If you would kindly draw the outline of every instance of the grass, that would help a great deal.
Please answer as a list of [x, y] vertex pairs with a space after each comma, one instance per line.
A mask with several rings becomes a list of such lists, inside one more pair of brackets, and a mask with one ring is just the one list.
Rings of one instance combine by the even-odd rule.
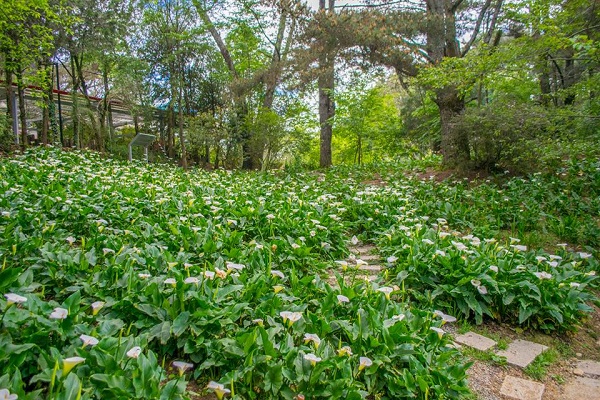
[[505, 366], [507, 362], [506, 361], [506, 357], [499, 356], [495, 354], [492, 350], [482, 351], [472, 348], [464, 346], [460, 351], [471, 360], [476, 360], [484, 362], [490, 362], [496, 365], [501, 366]]
[[524, 373], [533, 379], [540, 381], [546, 377], [548, 367], [558, 361], [560, 355], [558, 351], [554, 349], [549, 349], [543, 353], [536, 358], [533, 362], [524, 369]]
[[509, 344], [508, 340], [504, 338], [502, 338], [497, 340], [497, 348], [500, 350], [505, 350], [508, 348], [508, 344]]

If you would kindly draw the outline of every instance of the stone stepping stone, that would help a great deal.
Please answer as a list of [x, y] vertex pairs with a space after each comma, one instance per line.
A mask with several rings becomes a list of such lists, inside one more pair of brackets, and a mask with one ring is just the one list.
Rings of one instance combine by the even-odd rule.
[[375, 254], [363, 254], [359, 257], [364, 261], [368, 261], [366, 262], [373, 261], [378, 261], [380, 260], [380, 256]]
[[369, 273], [376, 274], [382, 271], [382, 267], [378, 265], [363, 265], [358, 268], [360, 271], [364, 271]]
[[509, 375], [504, 380], [500, 389], [500, 393], [504, 398], [512, 400], [541, 400], [545, 389], [545, 385], [540, 383], [519, 378]]
[[577, 372], [582, 372], [577, 375], [587, 375], [594, 378], [600, 378], [600, 362], [595, 361], [591, 360], [583, 360], [578, 362], [576, 366], [576, 370], [580, 370]]
[[372, 282], [377, 279], [377, 276], [375, 275], [356, 275], [355, 278], [355, 282], [362, 281], [360, 280]]
[[455, 339], [456, 342], [476, 349], [481, 351], [485, 351], [495, 346], [496, 342], [491, 339], [473, 332], [468, 332], [461, 335], [456, 336]]
[[576, 379], [565, 384], [563, 394], [558, 398], [561, 400], [600, 400], [600, 380], [583, 377], [577, 377]]
[[355, 254], [368, 254], [372, 252], [376, 249], [374, 246], [359, 246], [361, 247], [356, 247], [351, 249], [351, 252]]
[[510, 343], [507, 349], [496, 352], [498, 356], [506, 357], [507, 361], [509, 364], [523, 368], [527, 367], [535, 358], [547, 349], [547, 346], [528, 341], [518, 339]]

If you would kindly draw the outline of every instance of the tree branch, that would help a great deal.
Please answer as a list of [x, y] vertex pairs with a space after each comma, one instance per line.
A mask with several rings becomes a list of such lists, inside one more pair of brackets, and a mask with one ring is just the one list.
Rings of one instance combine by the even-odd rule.
[[465, 46], [465, 47], [461, 53], [461, 56], [464, 57], [468, 52], [475, 41], [480, 29], [485, 15], [490, 5], [492, 0], [487, 0], [483, 6], [476, 22], [476, 24], [471, 37]]
[[193, 3], [196, 8], [201, 19], [206, 24], [208, 29], [212, 36], [221, 54], [225, 61], [230, 72], [234, 78], [239, 78], [236, 68], [230, 53], [220, 34], [212, 22], [207, 12], [204, 8], [199, 2], [199, 0], [193, 0]]

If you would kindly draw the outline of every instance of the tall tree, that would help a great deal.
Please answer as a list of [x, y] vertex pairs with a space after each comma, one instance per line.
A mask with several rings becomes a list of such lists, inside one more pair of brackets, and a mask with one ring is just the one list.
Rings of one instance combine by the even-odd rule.
[[[335, 49], [327, 45], [327, 37], [321, 37], [320, 40], [324, 42], [321, 46], [321, 52], [319, 55], [319, 68], [320, 70], [318, 79], [319, 101], [320, 139], [320, 167], [325, 168], [332, 165], [332, 150], [331, 146], [333, 131], [333, 119], [335, 115], [334, 89], [335, 83]], [[335, 0], [329, 0], [326, 8], [326, 0], [320, 0], [319, 5], [319, 13], [334, 14]]]
[[[215, 1], [193, 0], [197, 10], [207, 30], [213, 39], [226, 65], [231, 77], [231, 89], [235, 112], [233, 128], [234, 134], [241, 143], [243, 158], [242, 167], [247, 170], [260, 168], [264, 150], [264, 143], [257, 133], [249, 131], [246, 121], [250, 115], [251, 100], [253, 93], [260, 91], [264, 93], [261, 106], [268, 109], [272, 108], [277, 85], [280, 83], [281, 74], [294, 36], [297, 15], [302, 11], [301, 1], [293, 0], [240, 1], [236, 6], [243, 11], [246, 18], [237, 17], [230, 21], [230, 35], [238, 33], [238, 43], [229, 43], [221, 34], [211, 14], [217, 5]], [[260, 43], [256, 44], [253, 55], [256, 59], [249, 62], [239, 56], [250, 56], [249, 51], [236, 52], [234, 48], [244, 42], [243, 36], [254, 41], [258, 32], [271, 49], [269, 58], [262, 56], [265, 46]], [[277, 18], [271, 20], [272, 11], [276, 11]], [[271, 27], [275, 33], [274, 39], [270, 33]], [[247, 32], [248, 27], [256, 32]]]
[[[58, 15], [47, 0], [26, 1], [18, 0], [9, 0], [8, 4], [4, 4], [3, 11], [0, 15], [0, 48], [4, 61], [4, 67], [7, 77], [7, 92], [10, 98], [12, 91], [12, 76], [16, 77], [20, 127], [20, 141], [23, 148], [28, 146], [27, 121], [27, 112], [25, 104], [26, 75], [31, 66], [37, 64], [39, 60], [48, 56], [53, 46], [52, 31], [49, 25], [49, 21], [59, 21]], [[14, 112], [11, 105], [10, 110]]]

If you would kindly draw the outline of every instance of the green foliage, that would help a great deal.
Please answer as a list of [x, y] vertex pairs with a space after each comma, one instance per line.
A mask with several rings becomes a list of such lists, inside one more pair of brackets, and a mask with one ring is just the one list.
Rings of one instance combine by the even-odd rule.
[[557, 361], [559, 357], [559, 352], [553, 349], [549, 349], [540, 355], [530, 364], [526, 367], [524, 371], [527, 375], [536, 380], [541, 381], [546, 377], [547, 373], [547, 368]]
[[[429, 312], [413, 308], [397, 296], [398, 290], [358, 281], [349, 286], [341, 275], [335, 288], [319, 278], [319, 273], [346, 254], [345, 233], [353, 214], [347, 210], [362, 186], [341, 180], [319, 182], [314, 175], [300, 173], [287, 175], [192, 171], [139, 163], [123, 164], [88, 153], [38, 149], [1, 162], [0, 205], [3, 211], [0, 222], [2, 272], [0, 278], [2, 294], [16, 293], [27, 299], [9, 304], [11, 296], [1, 298], [0, 343], [0, 383], [23, 399], [40, 395], [55, 398], [145, 398], [182, 399], [188, 379], [215, 380], [208, 387], [230, 390], [233, 398], [293, 398], [299, 394], [312, 398], [362, 398], [368, 395], [398, 398], [458, 398], [467, 391], [465, 380], [466, 363], [439, 329], [443, 321]], [[181, 375], [167, 368], [173, 359], [194, 363], [194, 370]], [[69, 372], [67, 366], [73, 356], [84, 358]], [[99, 339], [86, 345], [82, 334]]]
[[392, 156], [397, 150], [394, 145], [398, 142], [398, 133], [402, 127], [396, 103], [396, 96], [383, 86], [368, 87], [365, 83], [359, 81], [358, 84], [336, 96], [336, 114], [334, 126], [335, 135], [333, 144], [334, 154], [334, 163], [361, 163], [377, 161]]
[[6, 152], [10, 151], [14, 142], [14, 135], [12, 129], [10, 125], [10, 120], [5, 113], [0, 113], [0, 152]]
[[472, 151], [472, 161], [476, 169], [484, 169], [490, 171], [502, 171], [506, 169], [521, 173], [541, 168], [539, 161], [545, 148], [539, 145], [545, 143], [547, 137], [557, 137], [552, 131], [552, 124], [548, 109], [530, 103], [507, 100], [500, 100], [479, 108], [470, 108], [461, 116], [457, 118], [455, 129], [463, 132], [468, 136]]

